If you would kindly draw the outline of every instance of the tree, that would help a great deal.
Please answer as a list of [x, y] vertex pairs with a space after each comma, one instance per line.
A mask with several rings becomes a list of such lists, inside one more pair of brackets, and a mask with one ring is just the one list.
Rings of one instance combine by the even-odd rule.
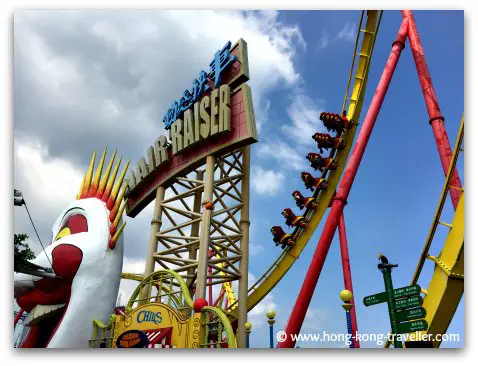
[[30, 249], [29, 245], [25, 242], [28, 238], [28, 234], [14, 234], [14, 271], [18, 271], [20, 269], [30, 269], [34, 267], [27, 261], [35, 258], [34, 252]]

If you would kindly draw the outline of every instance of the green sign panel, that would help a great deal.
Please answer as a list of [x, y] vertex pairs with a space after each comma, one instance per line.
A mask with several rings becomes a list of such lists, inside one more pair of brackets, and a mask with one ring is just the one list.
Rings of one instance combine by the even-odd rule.
[[398, 333], [409, 333], [413, 332], [426, 330], [428, 327], [427, 321], [423, 320], [415, 320], [417, 321], [412, 321], [404, 323], [397, 324]]
[[418, 307], [420, 308], [415, 308], [398, 312], [395, 313], [395, 318], [397, 322], [400, 322], [414, 320], [424, 318], [426, 315], [426, 310], [422, 307]]
[[417, 307], [421, 306], [423, 304], [423, 300], [421, 296], [415, 296], [411, 297], [397, 300], [395, 300], [395, 310], [400, 310]]
[[387, 293], [385, 292], [381, 292], [383, 293], [380, 293], [364, 297], [363, 302], [365, 306], [369, 306], [374, 305], [388, 301], [387, 300]]
[[413, 286], [408, 286], [396, 289], [392, 292], [394, 293], [394, 298], [398, 298], [407, 297], [418, 295], [420, 294], [421, 288], [419, 285], [411, 285]]
[[[411, 285], [413, 286], [408, 286], [396, 289], [392, 292], [395, 299], [405, 297], [415, 296], [420, 294], [421, 288], [419, 285]], [[382, 292], [380, 293], [368, 296], [363, 299], [364, 306], [369, 306], [379, 304], [387, 301], [387, 292]]]

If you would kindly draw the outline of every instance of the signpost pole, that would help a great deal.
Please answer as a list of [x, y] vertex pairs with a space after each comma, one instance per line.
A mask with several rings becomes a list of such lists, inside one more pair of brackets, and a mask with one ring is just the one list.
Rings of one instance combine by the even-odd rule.
[[[157, 250], [158, 244], [158, 239], [157, 234], [160, 230], [161, 226], [162, 208], [161, 204], [165, 197], [165, 186], [159, 186], [156, 191], [156, 196], [154, 209], [153, 213], [153, 217], [151, 223], [149, 246], [148, 256], [146, 262], [144, 274], [144, 278], [154, 272], [155, 263], [154, 254]], [[150, 297], [151, 291], [151, 285], [144, 287], [141, 297], [144, 299]]]
[[[395, 302], [394, 298], [393, 285], [391, 273], [393, 267], [399, 266], [395, 264], [390, 264], [385, 259], [386, 263], [382, 260], [382, 262], [378, 266], [379, 270], [382, 272], [384, 280], [385, 288], [387, 295], [387, 302], [391, 326], [393, 341], [395, 348], [403, 348], [402, 342], [399, 340], [397, 338], [398, 331], [397, 324], [395, 317]], [[386, 258], [381, 256], [380, 258]]]
[[207, 263], [208, 265], [208, 253], [210, 237], [210, 226], [213, 208], [212, 205], [214, 178], [214, 171], [216, 159], [212, 154], [206, 157], [206, 164], [204, 188], [204, 193], [202, 205], [203, 207], [202, 214], [200, 238], [199, 249], [198, 265], [195, 298], [206, 298]]
[[247, 146], [242, 149], [243, 157], [243, 172], [241, 192], [242, 194], [242, 207], [241, 211], [240, 224], [242, 235], [240, 242], [240, 247], [242, 256], [239, 266], [241, 276], [239, 280], [238, 315], [238, 348], [246, 348], [246, 333], [245, 324], [247, 321], [247, 309], [248, 287], [248, 274], [249, 240], [249, 229], [250, 225], [249, 214], [249, 202], [250, 180], [250, 146]]

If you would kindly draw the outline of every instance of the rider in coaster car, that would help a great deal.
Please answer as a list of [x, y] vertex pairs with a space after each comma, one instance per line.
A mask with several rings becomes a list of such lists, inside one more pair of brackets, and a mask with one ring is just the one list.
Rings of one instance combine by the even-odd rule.
[[273, 236], [273, 239], [276, 245], [281, 245], [281, 248], [284, 249], [288, 246], [292, 246], [294, 243], [293, 239], [291, 234], [286, 234], [281, 227], [282, 226], [274, 226], [271, 228], [271, 232]]
[[303, 228], [307, 227], [306, 226], [305, 220], [303, 216], [296, 216], [292, 211], [290, 208], [287, 208], [282, 211], [282, 214], [286, 220], [286, 224], [290, 227], [292, 226], [296, 227], [299, 226]]

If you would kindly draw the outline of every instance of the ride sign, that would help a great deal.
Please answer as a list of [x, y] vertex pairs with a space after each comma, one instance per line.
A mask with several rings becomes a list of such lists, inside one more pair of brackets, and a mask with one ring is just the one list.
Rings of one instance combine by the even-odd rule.
[[249, 70], [247, 54], [247, 43], [241, 39], [234, 44], [228, 42], [215, 53], [209, 65], [209, 72], [200, 69], [190, 88], [184, 90], [181, 97], [175, 100], [168, 108], [163, 118], [164, 128], [169, 132], [169, 136], [161, 135], [147, 148], [145, 156], [140, 158], [134, 168], [130, 170], [128, 178], [128, 188], [125, 194], [127, 201], [127, 216], [134, 217], [146, 207], [156, 197], [156, 189], [160, 186], [168, 186], [177, 176], [185, 176], [204, 164], [208, 155], [222, 155], [249, 145], [258, 141], [251, 91], [247, 83], [249, 79]]

